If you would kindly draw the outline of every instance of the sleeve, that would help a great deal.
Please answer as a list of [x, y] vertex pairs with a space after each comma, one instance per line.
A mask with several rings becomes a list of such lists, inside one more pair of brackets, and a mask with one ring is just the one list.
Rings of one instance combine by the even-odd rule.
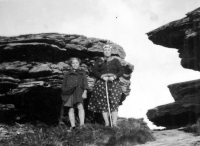
[[117, 59], [116, 58], [116, 62], [118, 73], [116, 75], [117, 78], [121, 77], [124, 73], [123, 67], [122, 66], [119, 60]]
[[92, 71], [94, 75], [98, 78], [102, 77], [101, 76], [101, 74], [98, 70], [99, 66], [99, 63], [101, 59], [100, 58], [95, 61], [95, 65], [93, 67]]
[[65, 74], [64, 77], [63, 82], [61, 87], [62, 91], [63, 94], [66, 90], [67, 84], [67, 74]]
[[84, 90], [88, 90], [89, 89], [88, 84], [88, 82], [85, 71], [83, 74], [83, 88]]

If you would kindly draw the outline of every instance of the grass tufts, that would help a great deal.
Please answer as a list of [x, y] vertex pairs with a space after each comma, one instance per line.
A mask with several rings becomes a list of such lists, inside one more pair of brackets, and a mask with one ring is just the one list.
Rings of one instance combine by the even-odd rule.
[[66, 126], [49, 126], [39, 125], [35, 126], [28, 124], [24, 124], [22, 125], [18, 124], [11, 128], [11, 127], [7, 128], [9, 133], [9, 128], [14, 129], [14, 127], [18, 130], [20, 126], [20, 129], [26, 129], [22, 132], [17, 131], [15, 132], [19, 134], [14, 134], [8, 138], [1, 138], [0, 143], [2, 146], [6, 145], [7, 146], [126, 146], [138, 144], [143, 144], [149, 141], [153, 141], [156, 139], [152, 135], [150, 130], [142, 120], [132, 119], [126, 119], [119, 122], [119, 128], [112, 128], [97, 124], [86, 124], [86, 126], [80, 129], [80, 128], [76, 129], [69, 133], [69, 128]]

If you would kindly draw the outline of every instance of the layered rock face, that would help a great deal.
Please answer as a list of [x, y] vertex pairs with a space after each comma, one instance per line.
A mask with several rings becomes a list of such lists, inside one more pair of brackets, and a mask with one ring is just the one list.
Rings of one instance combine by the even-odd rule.
[[[13, 37], [0, 37], [0, 102], [3, 108], [11, 104], [15, 106], [6, 110], [8, 111], [16, 111], [17, 118], [21, 120], [23, 116], [29, 119], [29, 120], [36, 119], [46, 122], [53, 122], [57, 121], [59, 115], [61, 104], [60, 90], [64, 74], [70, 70], [69, 58], [73, 57], [77, 57], [81, 59], [81, 69], [86, 71], [90, 91], [92, 91], [96, 80], [91, 71], [95, 61], [98, 57], [103, 56], [102, 49], [103, 45], [108, 44], [113, 45], [112, 55], [119, 59], [125, 71], [124, 75], [120, 79], [123, 91], [121, 104], [130, 91], [130, 79], [133, 69], [133, 65], [125, 61], [125, 53], [122, 47], [108, 40], [94, 38], [90, 38], [80, 35], [71, 35], [52, 33], [45, 33], [41, 34], [22, 35]], [[91, 93], [88, 93], [88, 99], [84, 102], [87, 110], [87, 103]], [[89, 121], [94, 120], [91, 116], [92, 115], [87, 113]], [[4, 111], [0, 109], [2, 114]], [[8, 119], [6, 118], [0, 118], [1, 119]]]
[[151, 122], [152, 121], [155, 125], [160, 126], [169, 127], [167, 128], [176, 127], [180, 127], [195, 123], [198, 118], [200, 115], [200, 80], [192, 80], [194, 81], [190, 81], [179, 83], [169, 85], [168, 87], [175, 101], [175, 102], [168, 104], [159, 106], [153, 109], [148, 110], [147, 115], [147, 116]]
[[[148, 37], [153, 43], [164, 46], [169, 48], [173, 48], [178, 49], [179, 55], [181, 59], [181, 65], [185, 68], [200, 71], [200, 61], [199, 63], [200, 57], [200, 8], [186, 14], [188, 17], [172, 22], [160, 27], [157, 29], [147, 33]], [[185, 126], [189, 124], [195, 123], [197, 119], [200, 115], [200, 80], [195, 80], [193, 81], [189, 81], [181, 83], [173, 84], [168, 86], [172, 95], [175, 101], [176, 102], [165, 105], [159, 106], [153, 109], [150, 109], [147, 113], [149, 120], [159, 126], [172, 127], [178, 127]]]
[[165, 47], [178, 49], [178, 51], [180, 55], [178, 56], [182, 59], [181, 61], [181, 65], [185, 68], [196, 70], [200, 71], [200, 60], [199, 62], [200, 54], [200, 22], [200, 8], [186, 14], [187, 17], [184, 18], [176, 21], [171, 22], [152, 31], [148, 33], [147, 32], [148, 37], [154, 44], [161, 45]]

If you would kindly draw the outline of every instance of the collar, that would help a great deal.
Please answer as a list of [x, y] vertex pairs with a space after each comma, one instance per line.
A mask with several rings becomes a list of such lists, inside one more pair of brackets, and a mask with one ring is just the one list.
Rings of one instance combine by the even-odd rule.
[[105, 57], [101, 57], [102, 62], [103, 61], [107, 60], [107, 62], [109, 62], [115, 58], [112, 56], [111, 56], [107, 58]]
[[84, 72], [79, 69], [75, 70], [71, 69], [68, 73], [69, 74], [74, 74], [78, 75], [79, 74], [84, 74], [82, 73]]

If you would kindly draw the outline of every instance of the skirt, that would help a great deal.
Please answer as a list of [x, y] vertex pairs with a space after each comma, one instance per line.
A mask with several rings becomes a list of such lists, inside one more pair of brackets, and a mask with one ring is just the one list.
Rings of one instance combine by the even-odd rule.
[[73, 108], [77, 108], [77, 105], [81, 103], [84, 107], [84, 102], [74, 102], [74, 96], [72, 95], [71, 94], [68, 100], [69, 101], [63, 101], [63, 106], [66, 107]]
[[69, 99], [67, 100], [69, 101], [64, 102], [63, 100], [64, 106], [69, 107], [73, 107], [74, 106], [73, 95], [74, 94], [70, 95]]
[[[108, 108], [106, 92], [106, 85], [105, 81], [101, 80], [98, 80], [95, 85], [91, 97], [89, 101], [88, 108], [88, 110], [95, 112], [101, 113], [104, 112], [108, 112]], [[121, 98], [122, 92], [122, 87], [120, 85], [119, 80], [115, 80], [112, 82], [107, 82], [108, 91], [108, 95], [109, 99], [110, 107], [111, 112], [116, 111], [118, 110], [119, 104]]]

